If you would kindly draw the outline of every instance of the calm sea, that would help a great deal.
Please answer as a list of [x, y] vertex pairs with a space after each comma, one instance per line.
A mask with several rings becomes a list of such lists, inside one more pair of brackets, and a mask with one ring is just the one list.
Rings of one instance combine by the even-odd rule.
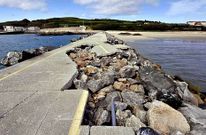
[[[22, 34], [18, 35], [0, 35], [0, 59], [4, 57], [7, 53], [7, 52], [15, 50], [19, 51], [29, 49], [35, 48], [39, 48], [41, 46], [62, 46], [66, 45], [71, 42], [70, 41], [71, 39], [80, 37], [80, 35], [70, 35], [52, 36], [40, 36], [33, 34]], [[4, 68], [4, 66], [0, 65], [0, 69]]]
[[204, 39], [185, 39], [177, 38], [169, 39], [164, 38], [160, 39], [151, 40], [139, 41], [129, 42], [127, 43], [136, 49], [147, 58], [148, 58], [155, 62], [156, 63], [160, 64], [164, 70], [166, 72], [173, 75], [178, 75], [187, 80], [193, 83], [193, 84], [201, 86], [202, 90], [206, 91], [206, 38]]

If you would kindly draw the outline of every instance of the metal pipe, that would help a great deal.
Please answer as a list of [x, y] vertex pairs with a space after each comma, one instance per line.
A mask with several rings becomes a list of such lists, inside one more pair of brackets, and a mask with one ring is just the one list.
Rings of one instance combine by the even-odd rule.
[[116, 126], [116, 113], [115, 112], [116, 108], [115, 110], [114, 98], [112, 98], [111, 108], [111, 112], [112, 122], [112, 126]]

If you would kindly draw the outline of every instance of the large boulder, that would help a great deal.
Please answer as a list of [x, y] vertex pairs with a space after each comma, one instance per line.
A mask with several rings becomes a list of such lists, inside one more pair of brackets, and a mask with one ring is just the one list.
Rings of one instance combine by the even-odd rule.
[[156, 69], [149, 64], [149, 62], [146, 64], [145, 62], [145, 65], [149, 65], [150, 66], [145, 66], [141, 67], [139, 71], [142, 82], [143, 81], [145, 89], [152, 100], [156, 99], [164, 102], [176, 109], [180, 107], [182, 104], [182, 99], [177, 90], [177, 87], [173, 80], [168, 76], [164, 73]]
[[127, 119], [125, 124], [127, 128], [128, 127], [131, 127], [136, 131], [140, 130], [139, 129], [139, 128], [144, 127], [146, 127], [146, 125], [140, 121], [141, 120], [133, 115], [131, 117]]
[[77, 77], [73, 79], [73, 83], [75, 86], [75, 88], [80, 89], [87, 89], [86, 82], [87, 84], [88, 76], [83, 73], [79, 75], [77, 79]]
[[177, 86], [177, 90], [179, 94], [185, 102], [187, 102], [191, 103], [195, 105], [198, 105], [198, 102], [194, 95], [190, 92], [188, 88], [188, 84], [185, 82], [175, 81], [175, 82]]
[[96, 112], [94, 117], [94, 121], [96, 125], [102, 125], [106, 123], [109, 123], [110, 121], [110, 113], [106, 110], [105, 110], [102, 108], [98, 108], [97, 112]]
[[160, 101], [154, 100], [156, 101], [153, 101], [147, 113], [148, 121], [150, 127], [158, 131], [160, 134], [164, 134], [164, 135], [172, 133], [175, 131], [179, 131], [183, 133], [188, 133], [190, 130], [190, 126], [187, 121], [185, 117], [178, 111], [174, 109], [168, 105]]
[[87, 83], [87, 86], [89, 89], [90, 90], [94, 93], [95, 93], [106, 86], [107, 86], [111, 85], [114, 81], [115, 74], [112, 72], [105, 72], [107, 73], [103, 73], [100, 77], [99, 79], [91, 80], [90, 79]]
[[189, 133], [192, 135], [202, 135], [206, 133], [206, 110], [201, 110], [203, 109], [199, 108], [196, 106], [188, 104], [186, 104], [186, 106], [179, 109], [180, 111], [187, 119], [191, 124], [191, 129], [193, 130]]
[[175, 86], [175, 84], [172, 79], [171, 79], [163, 73], [154, 69], [155, 68], [149, 67], [141, 67], [139, 71], [141, 79], [146, 83], [148, 84], [146, 85], [151, 85], [155, 87], [160, 90], [164, 89], [168, 90], [166, 89], [170, 89], [170, 88]]
[[134, 106], [139, 105], [140, 107], [143, 106], [144, 100], [144, 96], [141, 95], [137, 93], [128, 91], [129, 92], [123, 92], [121, 93], [123, 101], [124, 102], [131, 106]]
[[135, 76], [136, 75], [136, 71], [137, 71], [135, 67], [131, 66], [123, 66], [125, 67], [121, 68], [119, 72], [120, 72], [120, 76], [123, 78], [131, 78]]

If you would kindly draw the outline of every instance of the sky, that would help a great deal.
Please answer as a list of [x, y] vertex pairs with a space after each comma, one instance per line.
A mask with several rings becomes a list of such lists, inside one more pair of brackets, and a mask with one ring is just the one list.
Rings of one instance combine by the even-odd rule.
[[56, 17], [66, 17], [93, 18], [106, 18], [128, 20], [149, 20], [165, 22], [172, 23], [184, 23], [188, 21], [206, 21], [206, 0], [0, 0], [0, 22], [7, 21], [16, 20], [20, 20], [26, 18], [30, 20], [41, 19]]

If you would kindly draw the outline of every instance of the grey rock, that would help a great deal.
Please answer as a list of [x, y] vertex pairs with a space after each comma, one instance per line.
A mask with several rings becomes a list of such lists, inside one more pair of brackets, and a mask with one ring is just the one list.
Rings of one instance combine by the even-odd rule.
[[199, 108], [196, 106], [188, 104], [186, 104], [186, 107], [183, 107], [178, 110], [184, 115], [191, 125], [192, 132], [191, 130], [190, 134], [195, 135], [201, 135], [206, 133], [206, 110], [201, 110], [203, 109]]
[[108, 66], [112, 61], [112, 58], [108, 57], [103, 57], [102, 59], [101, 57], [100, 64], [102, 67]]
[[145, 67], [143, 68], [144, 67], [140, 68], [140, 71], [139, 71], [141, 79], [145, 82], [148, 84], [146, 85], [151, 85], [160, 90], [165, 89], [166, 89], [166, 90], [171, 88], [175, 86], [174, 82], [168, 77], [164, 74], [160, 72], [155, 70], [151, 67]]
[[115, 104], [115, 109], [117, 110], [121, 110], [122, 111], [126, 109], [128, 105], [125, 103], [116, 101]]
[[[122, 102], [116, 101], [114, 103], [115, 106], [115, 110], [120, 110], [122, 111], [127, 110], [125, 109], [129, 106], [127, 104]], [[109, 104], [107, 108], [108, 111], [111, 111], [111, 108], [112, 104]]]
[[185, 82], [175, 81], [175, 82], [177, 86], [177, 90], [182, 99], [186, 102], [187, 102], [191, 103], [195, 105], [196, 103], [196, 99], [193, 94], [189, 91], [188, 86], [189, 85]]
[[12, 52], [8, 52], [6, 56], [1, 60], [1, 64], [5, 66], [11, 66], [17, 64], [22, 58], [22, 53], [20, 52], [14, 51]]
[[144, 87], [141, 85], [133, 84], [135, 85], [130, 85], [130, 90], [136, 93], [138, 93], [144, 95], [145, 94]]
[[109, 85], [109, 86], [102, 88], [104, 89], [99, 90], [99, 92], [109, 93], [113, 91], [114, 91], [114, 89], [112, 85]]
[[95, 67], [101, 67], [100, 61], [93, 61], [89, 64]]
[[77, 79], [77, 76], [73, 81], [73, 82], [75, 86], [75, 88], [80, 89], [87, 89], [87, 85], [86, 85], [88, 78], [88, 76], [84, 74], [82, 74], [82, 76], [81, 74], [79, 78], [81, 79]]
[[122, 99], [121, 100], [121, 96], [120, 92], [114, 91], [115, 92], [108, 93], [105, 99], [100, 101], [96, 104], [98, 107], [102, 107], [106, 109], [111, 110], [111, 106], [110, 108], [112, 100], [112, 98], [114, 102], [117, 101], [121, 101]]
[[132, 116], [132, 114], [130, 110], [120, 111], [122, 110], [118, 110], [116, 111], [116, 115], [117, 125], [120, 126], [125, 126], [126, 120], [128, 118]]
[[125, 59], [129, 58], [130, 54], [124, 51], [123, 51], [119, 53], [118, 58], [127, 58]]
[[108, 111], [103, 109], [104, 108], [98, 108], [97, 112], [96, 112], [94, 117], [94, 121], [96, 125], [103, 125], [105, 123], [110, 122], [110, 116]]
[[152, 103], [148, 102], [144, 104], [144, 107], [148, 109], [151, 107]]
[[131, 78], [127, 78], [127, 81], [131, 84], [138, 84], [142, 82], [140, 80], [136, 80]]
[[104, 73], [100, 75], [100, 77], [98, 76], [99, 79], [93, 80], [89, 80], [87, 83], [88, 88], [94, 93], [95, 93], [106, 86], [110, 85], [114, 82], [115, 74], [114, 72], [110, 71], [105, 73]]
[[123, 78], [131, 78], [135, 76], [136, 74], [136, 69], [132, 66], [123, 66], [125, 67], [121, 68], [119, 72], [120, 72], [120, 76]]
[[114, 71], [110, 70], [109, 72], [105, 73], [101, 76], [101, 81], [102, 79], [103, 86], [107, 86], [110, 85], [114, 83], [115, 73]]
[[123, 92], [121, 93], [123, 100], [123, 102], [127, 103], [127, 104], [132, 106], [136, 105], [143, 106], [144, 100], [144, 96], [141, 95], [137, 93], [133, 92]]
[[182, 99], [178, 93], [176, 89], [177, 87], [176, 85], [171, 78], [162, 72], [153, 68], [152, 66], [144, 66], [146, 67], [141, 67], [139, 71], [142, 82], [143, 80], [144, 86], [145, 88], [148, 93], [149, 97], [153, 100], [156, 99], [164, 102], [176, 109], [180, 107], [182, 104]]
[[97, 79], [99, 80], [90, 80], [87, 82], [87, 86], [89, 89], [90, 90], [94, 93], [98, 91], [102, 88], [104, 87], [103, 83], [101, 79]]
[[148, 113], [142, 109], [139, 108], [139, 106], [134, 106], [133, 109], [133, 114], [138, 118], [142, 121], [140, 122], [147, 123], [146, 114]]
[[134, 130], [137, 131], [140, 129], [138, 128], [145, 127], [146, 127], [146, 125], [140, 121], [141, 120], [133, 115], [131, 117], [126, 120], [126, 122], [125, 126], [128, 127], [133, 127]]

